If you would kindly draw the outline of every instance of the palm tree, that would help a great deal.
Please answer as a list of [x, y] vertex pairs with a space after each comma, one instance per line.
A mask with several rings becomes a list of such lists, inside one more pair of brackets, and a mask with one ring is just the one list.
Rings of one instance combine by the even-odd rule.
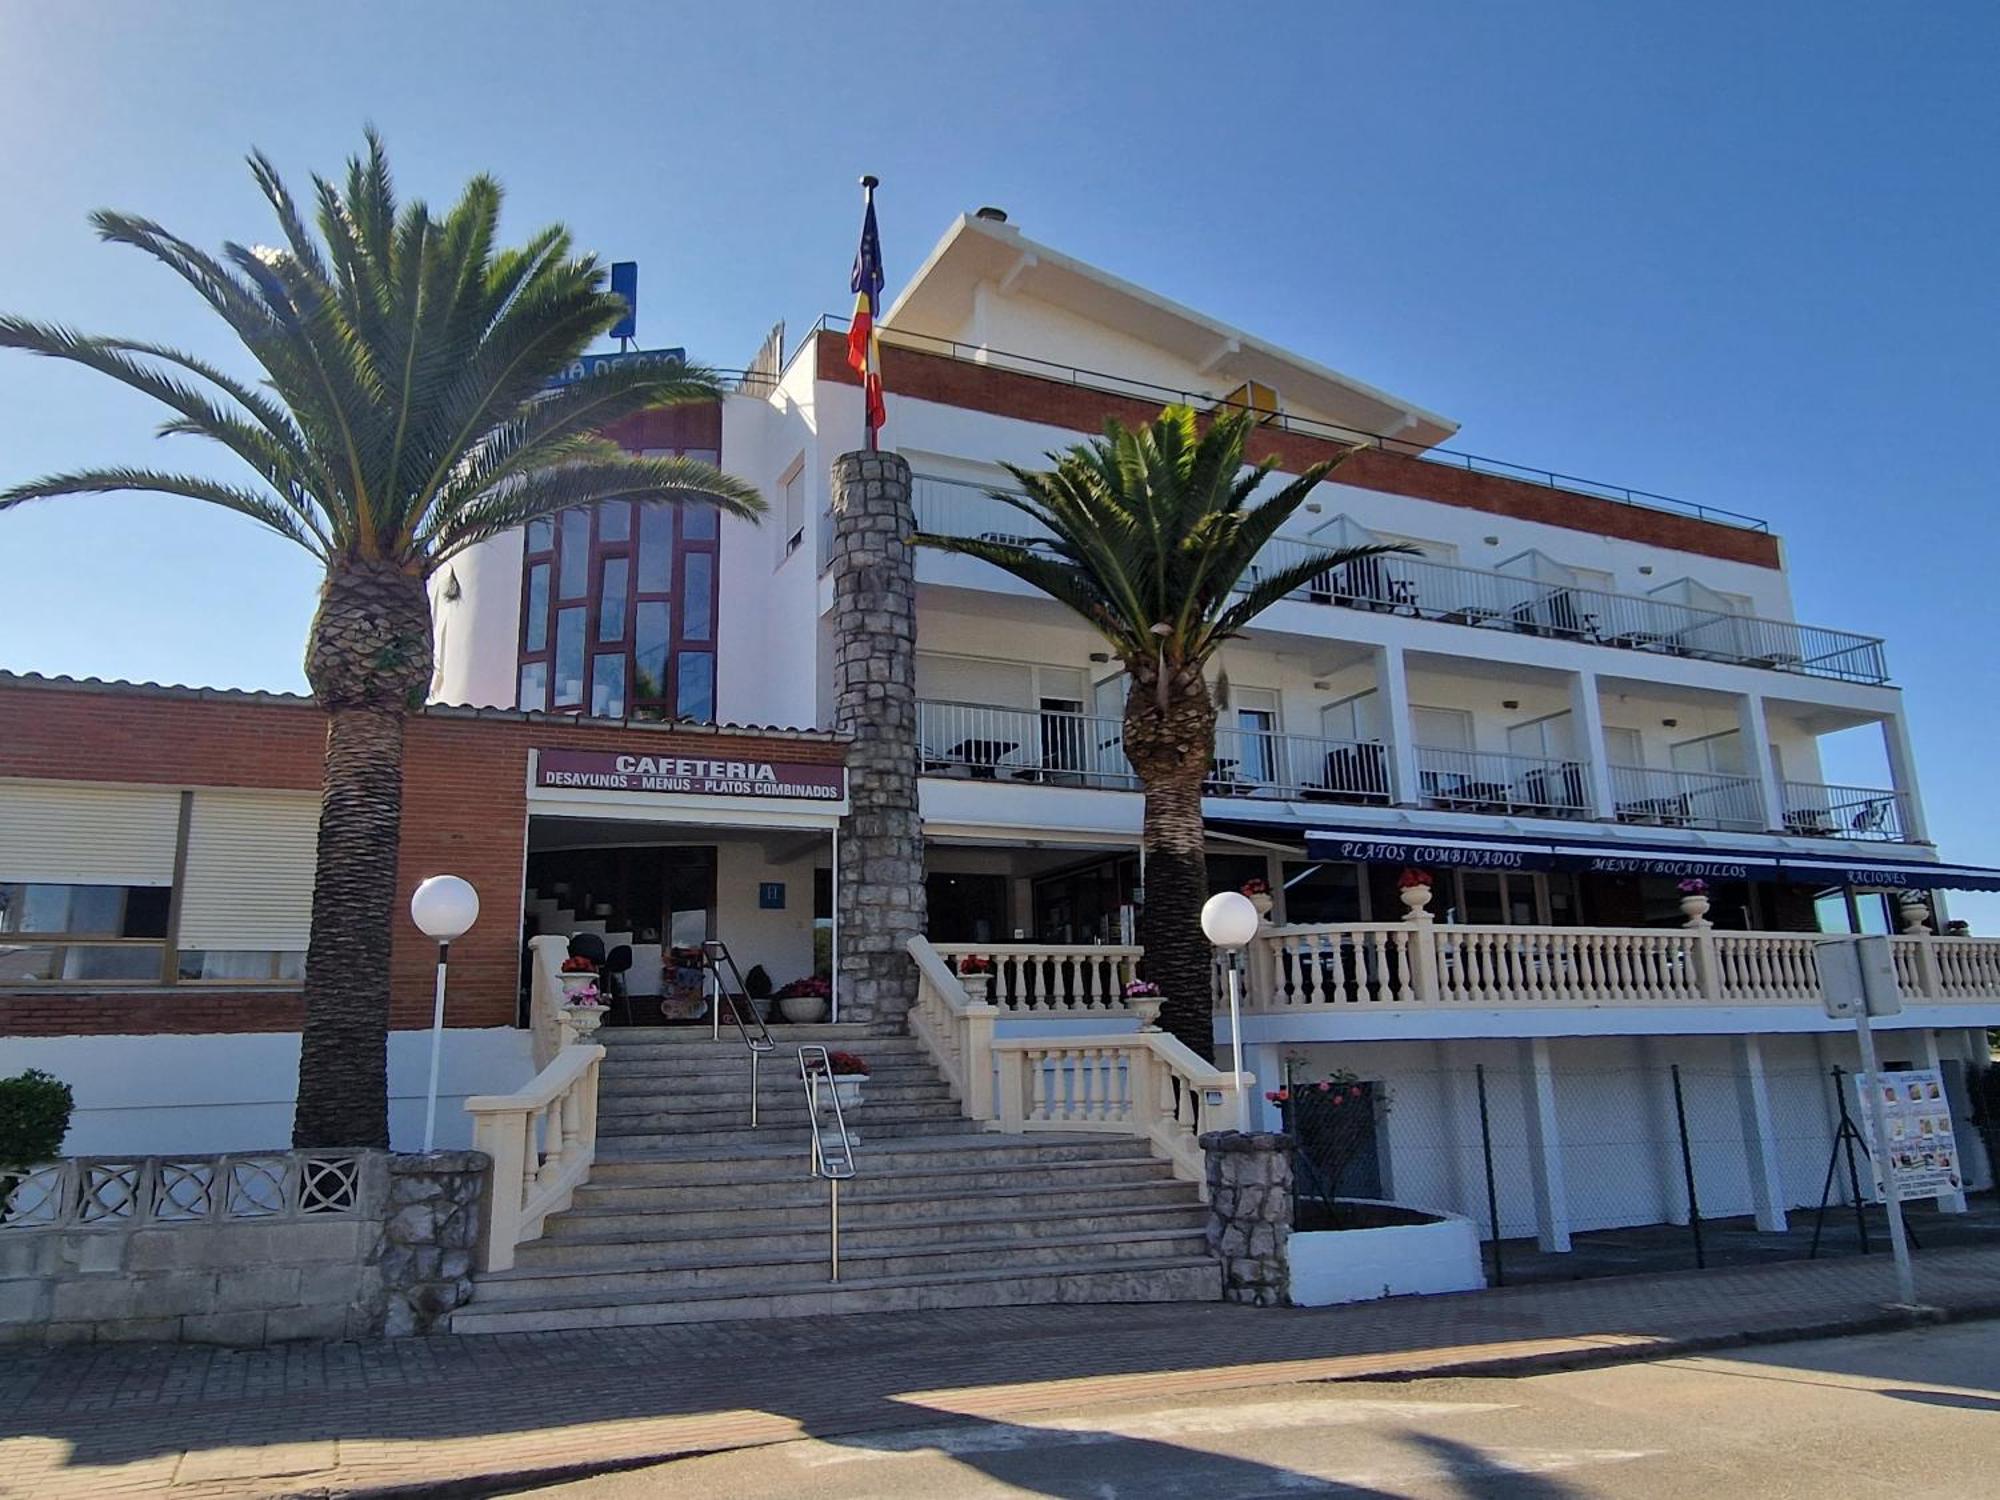
[[1212, 761], [1218, 707], [1204, 673], [1221, 646], [1274, 603], [1348, 562], [1402, 548], [1325, 549], [1284, 567], [1260, 567], [1257, 556], [1338, 460], [1314, 464], [1268, 498], [1252, 503], [1276, 460], [1243, 467], [1254, 418], [1247, 411], [1221, 414], [1202, 433], [1193, 409], [1178, 404], [1137, 430], [1109, 421], [1103, 437], [1048, 456], [1056, 467], [1041, 472], [1006, 466], [1023, 491], [991, 493], [1036, 520], [1054, 539], [1024, 543], [925, 535], [923, 544], [985, 560], [1068, 605], [1102, 633], [1129, 673], [1123, 724], [1123, 749], [1143, 788], [1144, 901], [1140, 933], [1149, 977], [1163, 989], [1161, 1025], [1204, 1057], [1213, 1057], [1209, 951], [1198, 920], [1207, 889], [1201, 795]]
[[277, 216], [283, 248], [227, 244], [216, 258], [145, 218], [102, 210], [92, 217], [101, 239], [140, 248], [185, 280], [231, 328], [260, 371], [253, 382], [173, 347], [0, 316], [0, 344], [86, 366], [156, 399], [172, 412], [159, 433], [209, 438], [249, 467], [251, 482], [126, 467], [90, 468], [44, 477], [0, 494], [0, 510], [50, 497], [135, 490], [186, 497], [244, 514], [306, 549], [326, 567], [306, 650], [305, 674], [328, 719], [294, 1141], [299, 1146], [387, 1146], [386, 1070], [390, 935], [395, 895], [405, 717], [424, 700], [433, 668], [427, 578], [458, 552], [536, 518], [606, 500], [703, 501], [743, 516], [762, 510], [755, 490], [700, 461], [631, 457], [598, 434], [610, 423], [645, 408], [717, 399], [716, 377], [686, 364], [615, 365], [557, 387], [550, 383], [623, 313], [595, 256], [573, 254], [570, 233], [553, 225], [513, 250], [495, 247], [501, 188], [480, 175], [441, 219], [419, 202], [398, 206], [382, 141], [370, 130], [365, 153], [350, 160], [345, 189], [315, 176], [317, 239], [267, 157], [253, 152], [250, 170]]

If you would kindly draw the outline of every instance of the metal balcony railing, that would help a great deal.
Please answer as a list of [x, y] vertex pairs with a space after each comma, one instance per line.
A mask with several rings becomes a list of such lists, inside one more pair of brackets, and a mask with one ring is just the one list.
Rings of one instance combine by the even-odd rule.
[[1804, 836], [1908, 842], [1908, 825], [1903, 794], [1893, 790], [1805, 783], [1787, 780], [1781, 784], [1785, 808], [1784, 825], [1787, 832]]
[[1747, 777], [1701, 772], [1645, 768], [1612, 764], [1609, 769], [1617, 822], [1671, 827], [1692, 827], [1744, 832], [1759, 831], [1766, 827], [1756, 784]]
[[1588, 772], [1579, 761], [1422, 746], [1415, 746], [1421, 800], [1426, 806], [1453, 811], [1577, 818], [1590, 816]]
[[[1401, 555], [1386, 555], [1333, 565], [1294, 596], [1305, 601], [1472, 627], [1566, 639], [1620, 649], [1743, 665], [1877, 685], [1889, 681], [1882, 640], [1840, 630], [1702, 609], [1656, 598], [1573, 586]], [[1049, 537], [1044, 527], [978, 485], [931, 476], [916, 476], [913, 495], [918, 530], [934, 535], [983, 538], [1029, 544]], [[1268, 543], [1249, 579], [1324, 555], [1332, 559], [1334, 550], [1303, 538], [1279, 536]]]
[[1028, 781], [1054, 785], [1130, 788], [1139, 784], [1122, 751], [1122, 721], [1062, 711], [1025, 710], [925, 699], [918, 704], [918, 732], [922, 774], [982, 780]]

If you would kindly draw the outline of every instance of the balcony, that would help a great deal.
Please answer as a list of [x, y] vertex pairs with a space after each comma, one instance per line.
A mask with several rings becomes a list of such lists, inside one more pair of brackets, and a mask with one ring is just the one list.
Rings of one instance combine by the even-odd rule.
[[[1583, 642], [1622, 650], [1718, 662], [1864, 684], [1883, 684], [1889, 681], [1882, 640], [1849, 632], [1709, 610], [1642, 595], [1627, 595], [1396, 554], [1334, 565], [1293, 597], [1313, 603], [1463, 626]], [[914, 502], [918, 530], [932, 535], [982, 538], [1030, 545], [1048, 535], [1031, 517], [996, 500], [981, 486], [930, 476], [915, 477]], [[1335, 551], [1308, 540], [1282, 536], [1272, 540], [1260, 556], [1260, 569], [1279, 570]]]
[[[1263, 1015], [1376, 1014], [1430, 1010], [1797, 1006], [1818, 1014], [1821, 1000], [1818, 953], [1823, 944], [1853, 939], [1810, 934], [1677, 928], [1556, 928], [1360, 922], [1268, 928], [1251, 946], [1246, 1013]], [[1901, 935], [1890, 939], [1899, 984], [1909, 1004], [2000, 1003], [2000, 941], [1925, 935]]]
[[[1120, 790], [1138, 789], [1138, 780], [1122, 750], [1122, 720], [1055, 710], [1032, 710], [924, 699], [917, 706], [922, 775], [972, 780]], [[1221, 728], [1203, 791], [1206, 797], [1388, 806], [1396, 803], [1390, 747], [1383, 743]], [[1418, 783], [1412, 804], [1440, 812], [1594, 821], [1589, 769], [1584, 761], [1419, 745], [1413, 749]], [[1612, 764], [1608, 768], [1616, 822], [1642, 826], [1748, 833], [1769, 832], [1756, 782], [1745, 776]], [[1796, 836], [1908, 843], [1903, 795], [1893, 790], [1783, 782], [1783, 831]]]

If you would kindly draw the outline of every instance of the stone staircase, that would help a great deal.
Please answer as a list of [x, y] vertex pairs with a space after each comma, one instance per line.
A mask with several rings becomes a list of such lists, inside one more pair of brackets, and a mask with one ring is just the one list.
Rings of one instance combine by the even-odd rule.
[[[773, 1028], [779, 1049], [762, 1059], [758, 1129], [749, 1128], [749, 1056], [735, 1037], [712, 1043], [703, 1028], [606, 1028], [597, 1034], [609, 1051], [601, 1072], [597, 1161], [569, 1210], [549, 1218], [543, 1238], [521, 1245], [513, 1269], [479, 1276], [474, 1302], [452, 1315], [453, 1332], [541, 1331], [831, 1313], [1075, 1302], [1216, 1300], [1220, 1270], [1206, 1249], [1198, 1194], [1135, 1138], [1101, 1134], [996, 1135], [965, 1119], [916, 1039], [853, 1025]], [[855, 1051], [872, 1067], [862, 1105], [848, 1112], [857, 1176], [841, 1185], [841, 1281], [828, 1279], [828, 1184], [809, 1177], [807, 1120], [795, 1049], [806, 1042]]]

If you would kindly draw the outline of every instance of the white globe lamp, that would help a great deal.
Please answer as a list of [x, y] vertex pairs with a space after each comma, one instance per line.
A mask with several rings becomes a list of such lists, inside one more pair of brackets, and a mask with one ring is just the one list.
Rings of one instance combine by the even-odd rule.
[[410, 912], [416, 927], [439, 944], [435, 986], [433, 1030], [430, 1062], [423, 1150], [427, 1153], [433, 1149], [443, 1027], [449, 943], [466, 933], [477, 919], [480, 905], [476, 890], [468, 881], [454, 875], [438, 875], [423, 880], [411, 897]]
[[1244, 1071], [1240, 1021], [1240, 960], [1242, 949], [1258, 934], [1261, 920], [1253, 903], [1239, 891], [1225, 891], [1209, 898], [1202, 908], [1201, 923], [1204, 934], [1210, 943], [1225, 952], [1233, 1070], [1237, 1076], [1238, 1130], [1248, 1130], [1248, 1096], [1241, 1079]]

